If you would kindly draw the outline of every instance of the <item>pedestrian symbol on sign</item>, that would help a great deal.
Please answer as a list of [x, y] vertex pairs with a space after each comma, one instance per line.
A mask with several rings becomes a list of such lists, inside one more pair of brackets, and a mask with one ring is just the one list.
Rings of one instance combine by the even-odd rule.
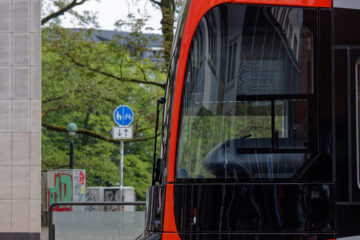
[[121, 121], [121, 116], [118, 111], [116, 114], [116, 119], [119, 121]]

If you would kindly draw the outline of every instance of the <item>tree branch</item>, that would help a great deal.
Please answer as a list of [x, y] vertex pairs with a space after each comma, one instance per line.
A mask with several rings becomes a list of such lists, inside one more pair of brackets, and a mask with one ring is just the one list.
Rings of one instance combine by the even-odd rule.
[[79, 62], [78, 62], [69, 55], [67, 53], [67, 55], [74, 64], [80, 67], [86, 68], [87, 69], [95, 73], [101, 74], [105, 76], [109, 77], [122, 82], [127, 82], [138, 83], [147, 84], [163, 88], [164, 90], [166, 85], [167, 84], [157, 83], [159, 82], [148, 81], [130, 78], [125, 78], [116, 76], [110, 73], [105, 72], [101, 70], [92, 68], [91, 67], [86, 65]]
[[41, 117], [44, 118], [49, 112], [58, 110], [64, 108], [72, 106], [68, 104], [62, 104], [64, 105], [59, 105], [52, 108], [46, 109], [48, 110], [43, 111]]
[[160, 8], [161, 6], [161, 2], [156, 1], [154, 0], [150, 0], [151, 2], [159, 6]]
[[60, 96], [52, 98], [50, 98], [42, 100], [42, 103], [46, 103], [54, 101], [60, 100], [64, 98], [69, 94], [67, 93], [65, 94], [64, 94]]
[[[105, 141], [115, 143], [120, 143], [121, 140], [117, 139], [113, 139], [113, 138], [102, 135], [90, 130], [81, 128], [78, 128], [77, 133], [89, 136]], [[60, 126], [52, 124], [51, 124], [43, 120], [42, 123], [42, 127], [52, 130], [60, 132], [67, 132], [67, 131], [65, 126]], [[128, 140], [124, 140], [122, 141], [128, 142], [132, 142], [145, 141], [149, 140], [154, 139], [154, 136], [151, 137], [139, 138]], [[136, 135], [136, 133], [133, 134]]]
[[77, 1], [79, 0], [73, 0], [73, 1], [64, 7], [59, 9], [58, 11], [52, 13], [41, 20], [41, 24], [43, 25], [52, 19], [56, 18], [64, 14], [68, 11], [77, 6], [81, 5], [87, 1], [88, 0], [83, 0]]
[[172, 10], [175, 11], [176, 11], [176, 1], [174, 0], [172, 0]]

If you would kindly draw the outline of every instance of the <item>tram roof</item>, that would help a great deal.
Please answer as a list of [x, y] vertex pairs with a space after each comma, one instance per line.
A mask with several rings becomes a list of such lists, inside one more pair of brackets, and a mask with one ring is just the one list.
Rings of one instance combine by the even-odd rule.
[[[207, 4], [214, 5], [220, 4], [223, 3], [232, 3], [252, 4], [269, 5], [277, 5], [290, 6], [311, 7], [321, 7], [330, 8], [332, 5], [332, 0], [214, 0], [210, 1], [208, 0], [204, 0]], [[194, 1], [200, 1], [198, 0], [191, 0]]]
[[[294, 6], [315, 7], [326, 7], [330, 8], [332, 6], [336, 8], [337, 8], [360, 9], [360, 0], [214, 0], [211, 2], [224, 3], [232, 2], [234, 3], [255, 4], [276, 5]], [[194, 0], [197, 1], [199, 0]], [[209, 0], [204, 0], [207, 1]]]

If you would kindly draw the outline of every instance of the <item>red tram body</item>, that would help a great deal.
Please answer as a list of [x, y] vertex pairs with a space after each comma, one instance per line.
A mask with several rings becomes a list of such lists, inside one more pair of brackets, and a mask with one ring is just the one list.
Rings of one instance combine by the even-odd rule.
[[360, 212], [359, 109], [360, 1], [351, 0], [185, 0], [173, 46], [173, 52], [169, 70], [163, 116], [159, 158], [154, 158], [153, 185], [148, 188], [145, 231], [141, 239], [185, 240], [260, 239], [332, 239], [360, 235]]

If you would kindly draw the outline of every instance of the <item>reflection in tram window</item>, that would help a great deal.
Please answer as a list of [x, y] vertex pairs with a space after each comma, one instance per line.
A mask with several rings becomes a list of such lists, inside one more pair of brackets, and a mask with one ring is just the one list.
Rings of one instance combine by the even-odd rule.
[[313, 14], [313, 10], [306, 10], [299, 8], [277, 7], [263, 7], [225, 4], [213, 9], [201, 19], [193, 38], [187, 63], [184, 85], [177, 151], [177, 179], [209, 179], [213, 178], [273, 181], [277, 179], [289, 179], [295, 176], [303, 165], [315, 152], [316, 147], [311, 145], [310, 137], [308, 124], [311, 104], [309, 103], [314, 92], [313, 85], [313, 34], [305, 24], [305, 16]]
[[[308, 111], [307, 100], [280, 100], [275, 102], [275, 127], [276, 141], [280, 140], [281, 141], [286, 142], [286, 148], [287, 147], [296, 148], [307, 148], [308, 125], [307, 127], [308, 116], [307, 115]], [[280, 149], [285, 147], [277, 144]], [[288, 124], [291, 123], [291, 125]]]

